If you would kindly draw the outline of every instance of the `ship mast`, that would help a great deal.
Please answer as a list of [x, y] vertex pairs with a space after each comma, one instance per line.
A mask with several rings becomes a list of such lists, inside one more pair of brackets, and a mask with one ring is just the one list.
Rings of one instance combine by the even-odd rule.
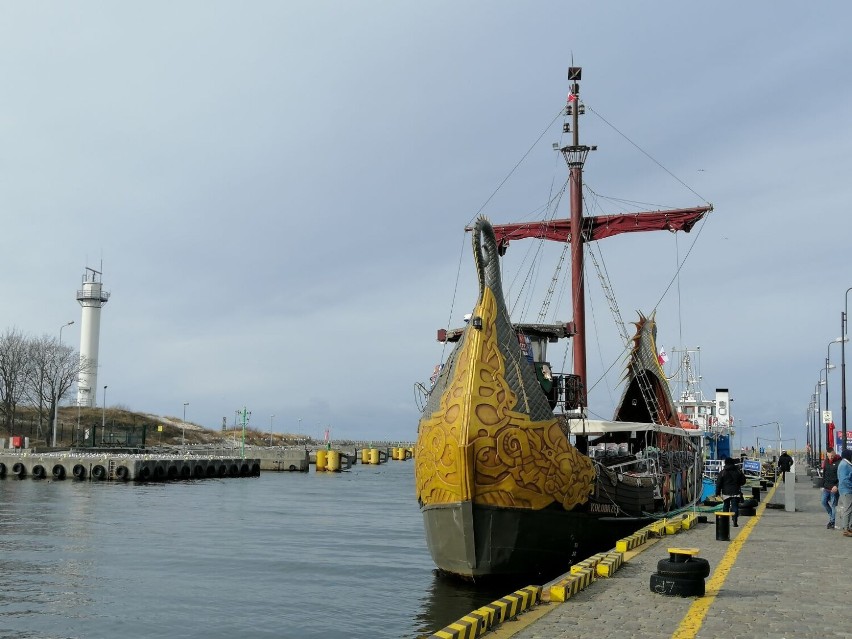
[[568, 74], [571, 85], [566, 112], [572, 117], [572, 143], [560, 149], [569, 167], [571, 260], [572, 284], [572, 305], [575, 334], [573, 338], [574, 356], [574, 374], [578, 376], [582, 383], [578, 399], [581, 407], [587, 407], [586, 384], [586, 341], [585, 318], [584, 273], [584, 245], [582, 195], [582, 176], [584, 164], [589, 151], [596, 148], [579, 144], [579, 115], [580, 111], [579, 92], [579, 82], [581, 78], [581, 67], [570, 67]]
[[598, 216], [584, 217], [582, 203], [582, 177], [584, 165], [589, 152], [596, 150], [596, 146], [581, 145], [579, 139], [579, 117], [585, 110], [579, 99], [582, 67], [569, 67], [568, 78], [571, 84], [565, 114], [571, 116], [571, 122], [563, 124], [563, 132], [572, 133], [571, 144], [559, 148], [569, 168], [570, 219], [522, 223], [498, 224], [493, 225], [500, 253], [504, 253], [512, 239], [535, 238], [571, 243], [572, 297], [573, 322], [568, 327], [568, 332], [573, 334], [574, 374], [580, 381], [578, 408], [587, 408], [586, 334], [584, 276], [584, 243], [624, 233], [664, 230], [688, 232], [707, 213], [713, 210], [712, 205], [689, 208]]

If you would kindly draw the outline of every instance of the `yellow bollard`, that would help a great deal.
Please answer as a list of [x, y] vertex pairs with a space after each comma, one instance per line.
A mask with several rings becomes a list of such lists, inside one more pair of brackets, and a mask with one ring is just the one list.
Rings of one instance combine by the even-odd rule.
[[369, 452], [369, 463], [377, 465], [380, 463], [379, 458], [379, 452], [377, 448], [372, 448]]
[[339, 472], [341, 469], [341, 456], [339, 451], [331, 450], [327, 451], [326, 466], [326, 470], [333, 472]]
[[361, 463], [364, 464], [368, 463], [369, 459], [369, 449], [365, 448], [364, 447], [361, 451]]
[[316, 471], [322, 471], [326, 470], [327, 460], [327, 451], [321, 449], [316, 451]]
[[414, 447], [409, 447], [407, 450], [408, 454], [408, 458], [413, 459], [414, 457]]

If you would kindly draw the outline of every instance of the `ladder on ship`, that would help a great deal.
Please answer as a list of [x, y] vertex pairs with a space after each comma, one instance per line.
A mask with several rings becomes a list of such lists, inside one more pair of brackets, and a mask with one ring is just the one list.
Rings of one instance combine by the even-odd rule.
[[[591, 248], [588, 252], [592, 260], [611, 312], [613, 316], [625, 349], [629, 348], [631, 339], [628, 333], [608, 278], [601, 268], [595, 256], [595, 252]], [[640, 368], [636, 359], [632, 357], [631, 365], [638, 385], [652, 422], [656, 424], [660, 424], [661, 407], [648, 379], [647, 372], [644, 368]]]

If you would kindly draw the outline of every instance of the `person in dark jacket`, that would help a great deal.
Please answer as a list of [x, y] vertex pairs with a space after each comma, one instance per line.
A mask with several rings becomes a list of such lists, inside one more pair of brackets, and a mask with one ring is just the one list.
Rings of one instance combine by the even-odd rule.
[[826, 528], [831, 529], [835, 528], [835, 519], [839, 496], [838, 487], [838, 466], [842, 458], [834, 452], [833, 448], [829, 447], [823, 464], [822, 475], [821, 503], [828, 514], [829, 518]]
[[779, 457], [778, 462], [778, 468], [784, 478], [786, 473], [790, 471], [794, 462], [793, 458], [788, 453], [785, 449]]
[[741, 493], [741, 488], [746, 482], [746, 478], [742, 471], [736, 466], [733, 458], [726, 458], [724, 461], [724, 467], [717, 477], [715, 495], [723, 497], [725, 512], [733, 512], [733, 526], [738, 527], [739, 501]]

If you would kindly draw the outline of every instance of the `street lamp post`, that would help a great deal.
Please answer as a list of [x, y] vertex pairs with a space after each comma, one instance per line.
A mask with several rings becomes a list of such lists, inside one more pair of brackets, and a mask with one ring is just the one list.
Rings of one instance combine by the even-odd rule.
[[186, 408], [189, 404], [189, 402], [184, 402], [183, 405], [183, 411], [182, 434], [182, 447], [185, 446], [185, 434], [186, 412]]
[[[836, 367], [830, 363], [830, 345], [837, 343], [843, 343], [843, 336], [830, 341], [827, 346], [826, 369], [826, 390], [825, 388], [826, 396], [826, 401], [825, 410], [830, 410], [828, 395], [829, 394], [828, 375], [829, 370]], [[830, 446], [830, 434], [828, 424], [826, 424], [826, 447]]]
[[[54, 382], [55, 386], [54, 389], [54, 414], [52, 436], [52, 447], [57, 447], [57, 434], [58, 412], [59, 391], [58, 387], [59, 381], [59, 373], [58, 358], [57, 361], [57, 378]], [[73, 319], [59, 328], [59, 350], [57, 357], [61, 356], [62, 334], [62, 330], [66, 327], [74, 324]]]
[[849, 292], [852, 288], [847, 288], [846, 293], [843, 297], [843, 313], [840, 317], [840, 336], [843, 340], [840, 345], [840, 425], [843, 430], [841, 437], [841, 443], [843, 446], [843, 450], [846, 450], [846, 343], [849, 339], [846, 333], [849, 326]]
[[817, 438], [818, 446], [817, 453], [818, 461], [821, 461], [822, 455], [822, 436], [823, 430], [820, 426], [822, 418], [822, 406], [821, 402], [822, 395], [820, 389], [821, 385], [828, 383], [822, 380], [822, 376], [825, 369], [822, 367], [819, 371], [819, 375], [818, 382], [816, 386], [817, 402]]
[[271, 415], [270, 416], [270, 447], [272, 446], [273, 438], [273, 422], [275, 415], [273, 414]]
[[102, 418], [102, 432], [101, 436], [103, 439], [103, 432], [105, 429], [105, 417], [106, 395], [106, 391], [109, 386], [105, 385], [103, 387], [103, 395]]

